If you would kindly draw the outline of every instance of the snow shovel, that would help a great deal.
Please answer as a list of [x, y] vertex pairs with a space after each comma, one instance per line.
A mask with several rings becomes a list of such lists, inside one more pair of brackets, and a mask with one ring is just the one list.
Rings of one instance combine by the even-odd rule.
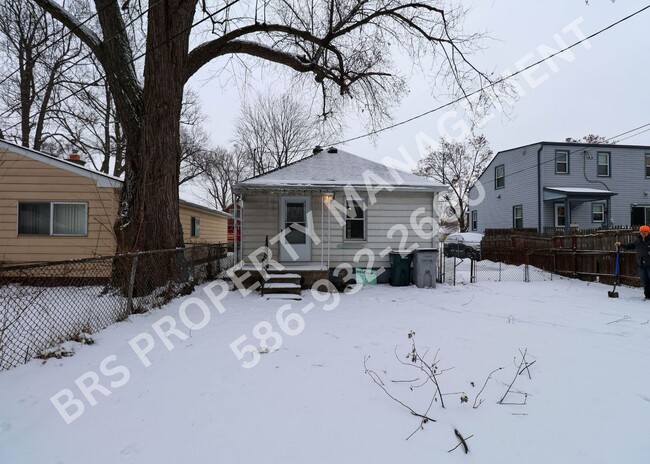
[[619, 273], [620, 251], [620, 247], [617, 247], [615, 264], [615, 268], [614, 277], [615, 277], [614, 286], [612, 291], [608, 291], [608, 297], [613, 298], [618, 298], [619, 296], [618, 292], [615, 291], [617, 286], [619, 282]]

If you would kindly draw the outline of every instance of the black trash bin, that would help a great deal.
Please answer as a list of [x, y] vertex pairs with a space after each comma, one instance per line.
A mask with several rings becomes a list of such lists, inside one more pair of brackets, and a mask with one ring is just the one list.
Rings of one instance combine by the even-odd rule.
[[410, 253], [403, 255], [399, 252], [390, 252], [390, 265], [391, 269], [390, 278], [390, 284], [393, 286], [406, 286], [410, 284], [411, 278], [411, 266], [412, 254]]

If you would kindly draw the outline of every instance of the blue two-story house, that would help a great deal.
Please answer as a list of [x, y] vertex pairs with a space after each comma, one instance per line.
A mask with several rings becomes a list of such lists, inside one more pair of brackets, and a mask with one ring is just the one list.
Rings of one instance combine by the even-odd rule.
[[534, 228], [541, 232], [557, 229], [610, 227], [614, 225], [627, 225], [636, 226], [650, 223], [650, 146], [548, 142], [540, 142], [533, 144], [498, 152], [470, 191], [470, 230], [481, 232], [490, 228]]

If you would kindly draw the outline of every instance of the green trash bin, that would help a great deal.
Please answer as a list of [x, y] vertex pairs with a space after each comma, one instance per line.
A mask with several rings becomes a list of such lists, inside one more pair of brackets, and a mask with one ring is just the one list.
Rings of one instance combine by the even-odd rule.
[[412, 254], [410, 253], [403, 255], [399, 252], [390, 252], [390, 265], [391, 269], [390, 278], [390, 284], [393, 286], [406, 286], [410, 284], [411, 278], [411, 266]]

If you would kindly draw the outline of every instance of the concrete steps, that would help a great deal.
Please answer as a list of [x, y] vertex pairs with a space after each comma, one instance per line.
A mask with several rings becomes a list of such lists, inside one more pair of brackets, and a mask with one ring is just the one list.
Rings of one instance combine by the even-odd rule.
[[301, 294], [301, 277], [299, 274], [289, 273], [273, 273], [268, 275], [268, 279], [263, 283], [261, 292], [264, 296], [272, 294], [299, 295]]

